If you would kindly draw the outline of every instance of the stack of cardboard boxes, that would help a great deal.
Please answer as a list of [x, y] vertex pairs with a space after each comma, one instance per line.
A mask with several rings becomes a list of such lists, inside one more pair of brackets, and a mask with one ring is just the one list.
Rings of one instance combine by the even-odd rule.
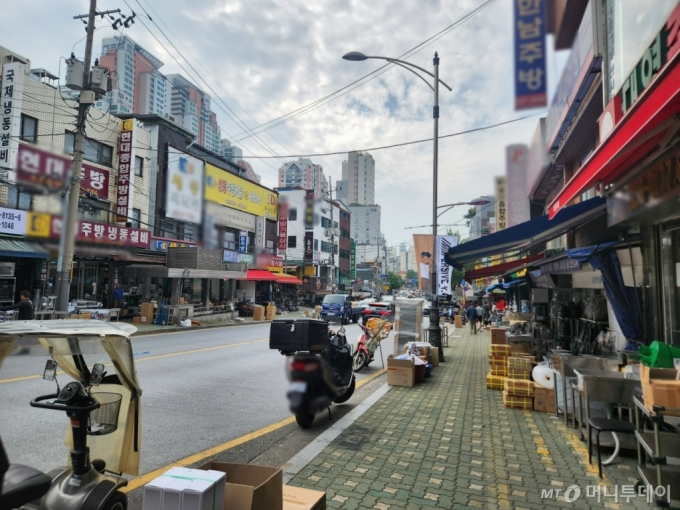
[[531, 374], [532, 362], [530, 358], [515, 356], [510, 356], [507, 361], [508, 371], [508, 376], [504, 380], [503, 402], [506, 408], [510, 408], [526, 410], [531, 410], [533, 407], [534, 384], [531, 380]]
[[508, 374], [508, 365], [507, 360], [511, 353], [510, 346], [497, 344], [490, 345], [489, 358], [490, 371], [486, 379], [487, 388], [502, 390], [504, 378], [506, 378]]
[[281, 468], [241, 464], [233, 464], [211, 461], [197, 469], [173, 468], [160, 477], [147, 484], [144, 491], [143, 510], [326, 510], [326, 493], [292, 486], [283, 485]]

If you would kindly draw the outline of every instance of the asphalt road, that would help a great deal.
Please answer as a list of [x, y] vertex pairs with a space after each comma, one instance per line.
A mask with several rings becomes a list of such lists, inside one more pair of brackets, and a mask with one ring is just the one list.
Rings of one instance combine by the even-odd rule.
[[[290, 416], [285, 395], [288, 385], [284, 368], [286, 358], [268, 348], [269, 324], [263, 324], [137, 337], [133, 338], [136, 366], [143, 393], [143, 437], [140, 475], [278, 422]], [[67, 428], [66, 413], [30, 408], [29, 401], [36, 396], [54, 392], [54, 383], [42, 380], [41, 374], [47, 355], [28, 355], [7, 357], [0, 371], [0, 433], [11, 461], [46, 470], [65, 463], [68, 451], [63, 441]], [[356, 376], [360, 380], [383, 368], [377, 359]], [[355, 343], [360, 331], [358, 326], [349, 324], [346, 328], [348, 341]], [[383, 344], [383, 357], [392, 353], [392, 335]], [[58, 377], [62, 387], [69, 379], [65, 374]]]

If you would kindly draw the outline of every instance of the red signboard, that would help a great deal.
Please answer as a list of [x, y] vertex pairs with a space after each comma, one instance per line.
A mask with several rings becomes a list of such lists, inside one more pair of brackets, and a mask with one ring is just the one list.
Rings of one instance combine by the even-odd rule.
[[128, 215], [131, 191], [130, 176], [132, 164], [132, 132], [133, 124], [131, 120], [121, 121], [121, 131], [118, 148], [119, 154], [118, 172], [116, 202], [116, 222], [126, 222], [128, 219]]
[[[88, 242], [115, 245], [123, 247], [131, 247], [149, 249], [151, 238], [150, 231], [109, 224], [80, 220], [77, 227], [76, 240]], [[52, 216], [50, 223], [50, 237], [54, 238], [62, 236], [62, 218], [57, 216]]]
[[288, 208], [286, 203], [282, 201], [279, 202], [278, 237], [278, 250], [287, 250], [287, 238]]
[[271, 264], [270, 267], [283, 268], [283, 257], [277, 256], [273, 256], [271, 260]]
[[65, 187], [71, 168], [72, 160], [68, 157], [51, 153], [40, 149], [34, 146], [23, 143], [19, 144], [16, 173], [16, 181], [22, 183], [46, 188], [52, 191], [60, 190]]
[[104, 169], [97, 168], [92, 166], [83, 164], [82, 169], [81, 191], [87, 191], [105, 200], [109, 198], [109, 171]]

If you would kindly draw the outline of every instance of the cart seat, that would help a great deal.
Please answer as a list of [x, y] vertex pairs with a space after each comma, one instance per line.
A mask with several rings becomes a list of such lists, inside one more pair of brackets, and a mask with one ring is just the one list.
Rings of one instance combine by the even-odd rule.
[[34, 468], [19, 464], [10, 464], [8, 471], [5, 474], [0, 497], [0, 508], [7, 509], [18, 508], [26, 504], [39, 499], [49, 491], [52, 482], [51, 478], [42, 472]]

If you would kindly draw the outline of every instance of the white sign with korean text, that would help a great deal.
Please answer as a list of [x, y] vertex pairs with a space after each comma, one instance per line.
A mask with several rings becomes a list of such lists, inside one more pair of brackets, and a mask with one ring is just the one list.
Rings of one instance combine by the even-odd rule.
[[496, 232], [503, 230], [509, 226], [507, 214], [506, 177], [504, 176], [497, 176], [495, 179], [495, 212], [496, 226], [495, 228]]
[[452, 267], [445, 262], [445, 256], [448, 252], [449, 248], [457, 246], [458, 242], [458, 236], [455, 235], [451, 236], [437, 236], [436, 241], [436, 249], [435, 247], [437, 266], [437, 295], [450, 295], [452, 292]]
[[526, 193], [526, 166], [528, 149], [526, 145], [522, 144], [517, 144], [506, 146], [506, 188], [507, 210], [507, 226], [511, 227], [530, 220], [530, 203]]
[[0, 207], [0, 233], [7, 234], [22, 235], [26, 235], [26, 224], [28, 215], [26, 211], [4, 208]]
[[15, 164], [19, 141], [24, 81], [24, 64], [15, 62], [3, 65], [0, 89], [0, 180], [6, 182], [15, 182], [15, 176], [12, 170]]
[[204, 172], [204, 163], [200, 160], [169, 146], [168, 151], [168, 157], [166, 187], [166, 217], [196, 224], [200, 224], [202, 220], [202, 212]]

